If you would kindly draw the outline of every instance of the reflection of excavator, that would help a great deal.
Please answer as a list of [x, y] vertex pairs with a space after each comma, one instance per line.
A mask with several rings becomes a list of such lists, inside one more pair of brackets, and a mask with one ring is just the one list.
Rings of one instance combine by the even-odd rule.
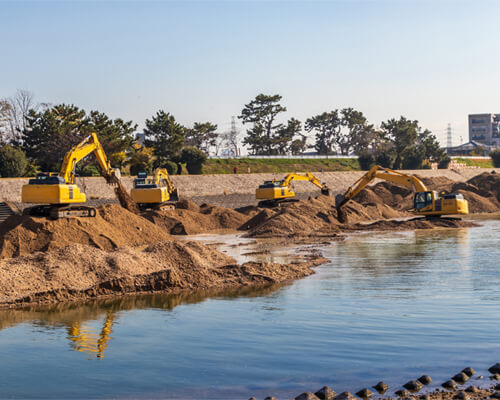
[[283, 202], [298, 201], [295, 197], [295, 192], [292, 190], [291, 185], [292, 181], [309, 181], [320, 188], [322, 194], [329, 195], [329, 190], [327, 186], [319, 181], [316, 177], [309, 173], [302, 175], [291, 173], [281, 180], [276, 180], [266, 181], [256, 189], [256, 199], [261, 200], [258, 204], [260, 207], [273, 206]]
[[175, 207], [175, 203], [179, 200], [178, 190], [171, 181], [166, 169], [157, 168], [154, 172], [153, 178], [148, 178], [146, 172], [139, 172], [137, 177], [134, 181], [134, 187], [131, 191], [131, 195], [134, 202], [138, 204], [141, 209], [163, 209]]
[[339, 219], [345, 219], [345, 215], [342, 211], [341, 207], [354, 197], [373, 180], [377, 178], [385, 180], [411, 188], [415, 191], [414, 202], [414, 208], [410, 211], [417, 215], [432, 217], [438, 217], [445, 215], [468, 214], [468, 203], [461, 194], [440, 194], [436, 191], [429, 191], [421, 180], [414, 176], [388, 169], [375, 165], [341, 196], [336, 199], [336, 203]]
[[72, 346], [74, 350], [82, 352], [90, 355], [94, 355], [100, 359], [104, 358], [104, 353], [108, 345], [114, 321], [114, 312], [108, 311], [100, 333], [99, 334], [93, 333], [91, 328], [87, 328], [79, 322], [74, 322], [68, 328], [68, 339], [73, 342]]
[[30, 179], [28, 184], [22, 187], [22, 203], [43, 204], [25, 209], [25, 214], [40, 216], [48, 216], [52, 218], [67, 217], [94, 217], [96, 213], [95, 208], [85, 206], [80, 204], [86, 202], [86, 196], [75, 183], [75, 167], [78, 162], [93, 152], [101, 168], [101, 172], [107, 183], [118, 185], [116, 192], [120, 201], [125, 208], [130, 208], [130, 204], [123, 204], [128, 202], [128, 195], [120, 180], [120, 171], [113, 169], [95, 133], [92, 133], [80, 143], [74, 147], [66, 154], [59, 173], [39, 173], [35, 179]]

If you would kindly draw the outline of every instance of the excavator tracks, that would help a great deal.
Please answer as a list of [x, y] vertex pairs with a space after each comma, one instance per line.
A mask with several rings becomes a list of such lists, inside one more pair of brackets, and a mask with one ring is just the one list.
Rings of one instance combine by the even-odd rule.
[[50, 205], [40, 205], [27, 208], [23, 211], [23, 215], [27, 215], [39, 217], [44, 217], [52, 219], [66, 218], [79, 217], [96, 217], [96, 209], [92, 207], [73, 205], [56, 205], [58, 206]]

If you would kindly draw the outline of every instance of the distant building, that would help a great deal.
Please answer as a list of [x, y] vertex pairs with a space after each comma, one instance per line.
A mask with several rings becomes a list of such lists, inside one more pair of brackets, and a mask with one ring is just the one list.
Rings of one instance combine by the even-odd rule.
[[468, 156], [472, 154], [483, 156], [487, 156], [490, 151], [494, 149], [494, 146], [490, 146], [476, 141], [470, 141], [467, 143], [465, 143], [458, 146], [446, 148], [447, 153], [451, 156]]
[[500, 114], [494, 114], [489, 113], [485, 114], [470, 114], [468, 118], [469, 122], [469, 142], [476, 142], [484, 145], [496, 147], [500, 147]]
[[145, 134], [143, 133], [135, 133], [135, 139], [136, 141], [139, 145], [143, 145], [145, 138]]

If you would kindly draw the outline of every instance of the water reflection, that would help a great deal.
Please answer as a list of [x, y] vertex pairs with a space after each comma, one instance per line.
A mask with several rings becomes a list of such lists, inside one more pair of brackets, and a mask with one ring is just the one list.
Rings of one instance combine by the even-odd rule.
[[269, 295], [285, 285], [274, 284], [243, 288], [208, 290], [201, 290], [194, 293], [160, 294], [151, 295], [129, 296], [117, 299], [96, 300], [84, 303], [68, 304], [61, 304], [50, 306], [35, 306], [11, 310], [0, 311], [0, 330], [25, 323], [30, 323], [41, 331], [51, 332], [55, 329], [65, 328], [67, 333], [66, 337], [70, 343], [71, 349], [85, 354], [93, 358], [102, 359], [105, 355], [105, 351], [113, 340], [113, 326], [118, 322], [122, 312], [138, 309], [155, 309], [169, 311], [182, 304], [193, 304], [202, 302], [210, 298], [227, 299], [233, 299], [241, 297], [259, 297]]

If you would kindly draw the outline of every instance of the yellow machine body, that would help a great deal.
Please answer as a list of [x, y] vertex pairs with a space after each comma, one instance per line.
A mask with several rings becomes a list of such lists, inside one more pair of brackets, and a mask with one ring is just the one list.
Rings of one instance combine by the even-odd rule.
[[29, 184], [22, 187], [22, 203], [41, 204], [63, 204], [86, 203], [86, 195], [80, 191], [80, 188], [75, 184]]
[[462, 195], [458, 195], [452, 194], [439, 196], [439, 194], [435, 191], [429, 191], [425, 192], [416, 192], [414, 200], [414, 208], [412, 212], [418, 215], [430, 216], [453, 215], [466, 215], [469, 213], [468, 202], [464, 199]]
[[260, 200], [281, 199], [294, 198], [296, 193], [288, 187], [283, 187], [279, 186], [279, 182], [268, 181], [263, 184], [256, 189], [256, 199]]
[[131, 195], [135, 203], [142, 204], [148, 203], [149, 204], [163, 203], [169, 201], [170, 196], [166, 187], [160, 187], [156, 188], [143, 189], [139, 188], [133, 188], [131, 191]]

